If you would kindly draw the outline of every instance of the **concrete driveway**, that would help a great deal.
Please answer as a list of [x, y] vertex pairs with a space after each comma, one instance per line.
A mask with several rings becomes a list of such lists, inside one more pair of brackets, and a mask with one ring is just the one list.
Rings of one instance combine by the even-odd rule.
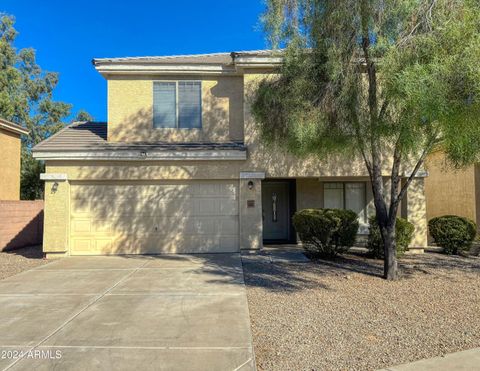
[[19, 370], [47, 370], [51, 369], [88, 370], [98, 369], [133, 370], [255, 370], [247, 301], [240, 254], [203, 254], [199, 255], [181, 255], [110, 257], [69, 257], [0, 281], [0, 369]]

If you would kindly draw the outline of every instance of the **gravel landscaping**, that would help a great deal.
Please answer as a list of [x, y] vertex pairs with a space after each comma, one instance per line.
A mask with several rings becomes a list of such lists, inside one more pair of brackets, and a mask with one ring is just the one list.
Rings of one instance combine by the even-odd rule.
[[243, 256], [243, 260], [257, 365], [260, 370], [372, 370], [476, 347], [480, 347], [480, 257], [453, 257], [430, 253], [416, 256], [410, 255], [401, 259], [402, 279], [395, 282], [388, 282], [380, 278], [383, 262], [352, 255], [348, 255], [333, 262], [326, 261], [289, 263], [281, 260], [266, 259], [261, 256]]
[[34, 246], [32, 247], [28, 247], [6, 252], [0, 252], [0, 280], [8, 277], [44, 264], [48, 263], [47, 259], [43, 259], [42, 246]]

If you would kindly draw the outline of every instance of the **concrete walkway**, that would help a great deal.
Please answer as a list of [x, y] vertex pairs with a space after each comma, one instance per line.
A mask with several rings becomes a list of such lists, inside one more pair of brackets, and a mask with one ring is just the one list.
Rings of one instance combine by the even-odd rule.
[[201, 255], [181, 255], [110, 257], [73, 257], [60, 260], [0, 281], [0, 369], [19, 370], [48, 370], [52, 369], [73, 370], [113, 369], [120, 370], [254, 370], [255, 366], [243, 272], [239, 254], [205, 254]]
[[406, 364], [390, 367], [382, 371], [416, 371], [420, 370], [425, 371], [468, 371], [480, 369], [480, 348], [479, 348], [448, 354], [442, 357], [437, 357], [418, 361]]

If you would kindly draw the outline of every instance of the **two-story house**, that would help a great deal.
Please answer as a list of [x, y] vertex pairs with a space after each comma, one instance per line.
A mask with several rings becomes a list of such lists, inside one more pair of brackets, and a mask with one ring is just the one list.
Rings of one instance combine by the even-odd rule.
[[[108, 123], [94, 122], [74, 123], [34, 148], [34, 157], [46, 161], [45, 186], [45, 234], [43, 247], [47, 256], [62, 255], [203, 252], [235, 252], [241, 249], [260, 249], [264, 243], [295, 243], [296, 236], [291, 224], [291, 216], [297, 209], [317, 207], [346, 208], [357, 211], [362, 226], [361, 233], [367, 232], [367, 215], [374, 211], [368, 175], [361, 159], [337, 160], [297, 159], [278, 149], [266, 149], [258, 138], [256, 125], [250, 112], [250, 96], [258, 81], [273, 72], [282, 60], [268, 51], [255, 51], [182, 56], [93, 59], [93, 65], [108, 82]], [[426, 245], [426, 229], [424, 179], [420, 177], [414, 180], [402, 207], [402, 214], [416, 225], [416, 234], [413, 245], [420, 248]]]

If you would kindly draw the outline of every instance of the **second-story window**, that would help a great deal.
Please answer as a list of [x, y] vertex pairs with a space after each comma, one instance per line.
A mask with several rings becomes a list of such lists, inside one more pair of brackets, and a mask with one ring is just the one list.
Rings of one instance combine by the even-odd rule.
[[202, 127], [201, 112], [201, 81], [162, 81], [153, 83], [153, 124], [154, 128], [177, 128], [194, 129]]

